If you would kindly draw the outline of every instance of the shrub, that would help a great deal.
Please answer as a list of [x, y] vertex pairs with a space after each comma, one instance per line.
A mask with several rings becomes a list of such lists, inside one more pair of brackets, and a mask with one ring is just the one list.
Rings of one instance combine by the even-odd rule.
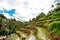
[[0, 30], [0, 36], [2, 36], [7, 35], [7, 31], [3, 30]]

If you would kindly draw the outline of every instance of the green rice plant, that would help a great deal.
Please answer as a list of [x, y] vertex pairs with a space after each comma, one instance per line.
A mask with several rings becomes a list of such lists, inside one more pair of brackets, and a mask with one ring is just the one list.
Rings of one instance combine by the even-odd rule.
[[44, 23], [42, 22], [38, 22], [37, 21], [36, 26], [43, 26]]
[[53, 22], [48, 25], [48, 29], [53, 33], [55, 33], [60, 36], [60, 21], [55, 21]]

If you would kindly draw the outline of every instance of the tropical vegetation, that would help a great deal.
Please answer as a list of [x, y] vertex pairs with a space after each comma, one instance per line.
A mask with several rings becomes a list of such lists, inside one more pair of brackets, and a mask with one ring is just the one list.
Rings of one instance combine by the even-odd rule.
[[[60, 3], [57, 3], [57, 5], [55, 9], [50, 11], [46, 14], [42, 12], [43, 13], [40, 13], [37, 17], [32, 19], [32, 20], [26, 22], [26, 21], [21, 22], [23, 21], [18, 21], [15, 19], [10, 19], [6, 18], [3, 14], [0, 14], [0, 36], [7, 36], [7, 39], [9, 35], [11, 37], [12, 34], [16, 35], [16, 33], [19, 37], [20, 38], [22, 39], [20, 40], [25, 40], [27, 37], [27, 40], [28, 40], [28, 38], [32, 35], [34, 35], [36, 38], [36, 40], [60, 40]], [[24, 35], [23, 34], [27, 36], [25, 37], [24, 37], [20, 35]]]

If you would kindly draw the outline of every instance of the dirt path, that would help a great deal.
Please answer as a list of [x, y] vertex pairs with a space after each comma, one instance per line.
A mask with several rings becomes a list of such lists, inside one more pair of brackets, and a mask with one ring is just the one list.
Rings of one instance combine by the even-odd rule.
[[38, 34], [37, 35], [40, 40], [52, 40], [50, 35], [46, 29], [42, 28], [37, 28], [38, 30]]

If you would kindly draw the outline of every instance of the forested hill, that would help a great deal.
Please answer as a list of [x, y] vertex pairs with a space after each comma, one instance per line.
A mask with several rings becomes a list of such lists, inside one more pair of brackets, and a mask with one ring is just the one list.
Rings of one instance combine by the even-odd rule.
[[[40, 39], [42, 40], [41, 38], [43, 38], [44, 35], [44, 39], [46, 37], [46, 40], [48, 40], [50, 38], [52, 40], [54, 39], [54, 40], [60, 40], [60, 3], [57, 3], [57, 7], [54, 10], [50, 11], [46, 14], [42, 12], [42, 13], [39, 14], [36, 18], [34, 18], [28, 22], [21, 22], [21, 21], [16, 21], [16, 19], [9, 19], [4, 16], [3, 14], [0, 14], [0, 36], [7, 36], [12, 34], [15, 33], [18, 34], [18, 35], [21, 34], [19, 32], [17, 33], [17, 31], [21, 31], [21, 32], [25, 33], [28, 35], [31, 33], [31, 30], [33, 33], [37, 38], [35, 39], [40, 40]], [[47, 36], [47, 35], [49, 35]], [[41, 38], [40, 37], [41, 36]], [[41, 31], [42, 30], [42, 31]], [[40, 34], [41, 34], [41, 35]], [[40, 35], [40, 36], [39, 36]], [[53, 38], [52, 38], [53, 37]]]

